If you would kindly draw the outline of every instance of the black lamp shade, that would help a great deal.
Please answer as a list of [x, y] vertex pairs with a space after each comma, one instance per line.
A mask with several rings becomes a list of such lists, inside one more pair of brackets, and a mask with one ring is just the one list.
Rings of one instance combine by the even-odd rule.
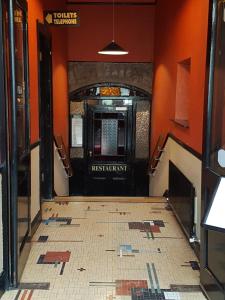
[[128, 51], [125, 50], [113, 41], [112, 42], [102, 49], [103, 50], [98, 51], [99, 54], [110, 55], [124, 55], [128, 54]]

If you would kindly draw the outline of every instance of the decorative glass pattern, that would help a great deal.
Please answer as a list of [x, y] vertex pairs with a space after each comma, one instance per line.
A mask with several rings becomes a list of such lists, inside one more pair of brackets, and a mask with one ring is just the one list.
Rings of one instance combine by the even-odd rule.
[[78, 147], [76, 148], [70, 148], [70, 158], [83, 158], [84, 156], [84, 149], [82, 147]]
[[139, 101], [141, 102], [137, 102], [136, 123], [136, 148], [135, 155], [137, 159], [148, 159], [149, 157], [149, 139], [150, 131], [149, 133], [150, 115], [150, 103], [146, 101]]
[[70, 102], [70, 114], [73, 115], [73, 114], [84, 115], [84, 102], [82, 101], [80, 102]]
[[118, 87], [100, 87], [100, 96], [119, 96], [121, 95], [120, 88]]
[[117, 149], [118, 129], [118, 120], [114, 119], [103, 119], [102, 122], [102, 134], [101, 138], [102, 150], [101, 149], [102, 155], [111, 156], [117, 155]]

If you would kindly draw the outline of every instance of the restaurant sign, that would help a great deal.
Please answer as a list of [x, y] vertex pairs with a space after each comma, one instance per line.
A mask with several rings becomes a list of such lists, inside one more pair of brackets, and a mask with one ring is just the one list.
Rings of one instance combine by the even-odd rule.
[[124, 164], [93, 164], [95, 165], [91, 165], [90, 170], [93, 172], [103, 172], [120, 173], [126, 173], [128, 170], [128, 166]]
[[44, 17], [45, 23], [49, 25], [62, 26], [79, 26], [80, 24], [79, 14], [78, 11], [44, 11]]

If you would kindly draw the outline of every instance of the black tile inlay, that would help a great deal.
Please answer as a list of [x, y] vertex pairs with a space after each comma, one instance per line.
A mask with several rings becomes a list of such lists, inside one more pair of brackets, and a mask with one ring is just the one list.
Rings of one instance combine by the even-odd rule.
[[146, 289], [132, 288], [131, 291], [131, 299], [134, 300], [165, 300], [164, 292], [158, 293], [156, 289], [154, 293], [153, 292], [151, 289]]
[[82, 268], [78, 268], [80, 269], [76, 269], [81, 272], [86, 271], [86, 269]]
[[143, 231], [150, 231], [151, 229], [150, 223], [144, 222], [146, 223], [138, 222], [129, 222], [128, 225], [129, 225], [129, 229], [131, 229]]
[[201, 288], [200, 285], [172, 285], [174, 284], [170, 285], [171, 289], [171, 291], [178, 292], [201, 292]]
[[64, 270], [66, 263], [67, 262], [63, 262], [60, 272], [60, 275], [63, 275]]
[[37, 264], [54, 264], [55, 266], [55, 262], [44, 262], [44, 259], [45, 255], [40, 255], [39, 260], [38, 258]]
[[14, 300], [18, 300], [20, 296], [21, 292], [21, 290], [19, 290], [16, 295], [14, 299]]
[[197, 261], [190, 261], [191, 266], [193, 270], [200, 270], [200, 269], [199, 265]]
[[135, 249], [131, 251], [133, 252], [131, 253], [140, 253], [140, 251]]
[[154, 224], [160, 227], [165, 227], [165, 225], [164, 221], [160, 220], [154, 220]]
[[191, 267], [193, 270], [198, 271], [200, 270], [200, 267], [198, 262], [196, 261], [188, 261], [190, 262], [185, 262], [185, 264], [180, 266], [185, 267]]
[[50, 288], [50, 282], [37, 283], [33, 282], [35, 283], [20, 283], [18, 288], [22, 290], [26, 290], [24, 289], [31, 290], [49, 290]]
[[64, 217], [50, 217], [49, 219], [45, 220], [42, 221], [46, 224], [44, 225], [47, 225], [52, 222], [62, 223], [66, 223], [66, 225], [70, 225], [72, 221], [72, 218]]
[[43, 236], [41, 235], [38, 240], [38, 242], [46, 242], [48, 240], [48, 236]]

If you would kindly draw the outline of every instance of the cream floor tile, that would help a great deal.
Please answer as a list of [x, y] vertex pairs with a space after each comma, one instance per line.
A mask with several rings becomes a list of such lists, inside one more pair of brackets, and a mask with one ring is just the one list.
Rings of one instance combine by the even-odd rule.
[[131, 296], [131, 288], [136, 288], [134, 294], [141, 295], [144, 290], [150, 294], [148, 300], [152, 300], [149, 290], [155, 293], [160, 290], [163, 299], [184, 300], [204, 300], [205, 298], [201, 292], [181, 292], [177, 293], [171, 289], [171, 285], [185, 286], [190, 285], [199, 286], [199, 271], [192, 268], [190, 262], [194, 261], [198, 264], [197, 259], [189, 245], [172, 212], [166, 209], [166, 203], [136, 203], [68, 202], [63, 205], [53, 202], [45, 202], [42, 211], [43, 220], [32, 240], [32, 248], [21, 281], [25, 283], [49, 283], [49, 290], [30, 290], [25, 294], [24, 289], [4, 293], [3, 300], [28, 300], [42, 299], [81, 300], [142, 300], [141, 297]]

